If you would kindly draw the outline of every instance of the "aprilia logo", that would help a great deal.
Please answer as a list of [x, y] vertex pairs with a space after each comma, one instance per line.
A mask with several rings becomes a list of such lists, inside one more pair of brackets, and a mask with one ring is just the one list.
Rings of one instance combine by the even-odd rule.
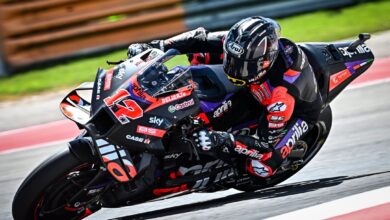
[[135, 84], [132, 84], [134, 93], [138, 96], [143, 99], [146, 99], [146, 96], [144, 90], [139, 86]]
[[246, 146], [241, 144], [242, 143], [236, 142], [236, 146], [234, 150], [239, 154], [247, 155], [248, 156], [256, 159], [260, 159], [262, 158], [262, 154], [259, 153], [259, 151], [253, 149], [249, 150], [248, 150]]
[[293, 134], [287, 141], [285, 145], [289, 146], [290, 147], [294, 146], [294, 145], [299, 138], [308, 131], [309, 128], [307, 123], [304, 121], [303, 120], [301, 124], [296, 123], [292, 129], [294, 133]]
[[364, 44], [361, 45], [359, 45], [356, 49], [356, 50], [352, 52], [348, 51], [348, 47], [342, 47], [338, 48], [340, 52], [341, 52], [343, 56], [351, 58], [353, 58], [351, 57], [359, 54], [363, 54], [371, 52], [371, 50]]
[[213, 119], [214, 118], [220, 117], [226, 112], [230, 110], [228, 109], [232, 107], [232, 101], [230, 100], [226, 101], [224, 101], [220, 107], [216, 109], [213, 115]]
[[294, 126], [292, 129], [293, 133], [288, 139], [285, 143], [281, 143], [279, 144], [283, 147], [277, 147], [274, 149], [282, 148], [281, 150], [282, 158], [284, 158], [288, 156], [296, 142], [297, 141], [307, 132], [309, 128], [308, 124], [304, 121], [298, 121]]

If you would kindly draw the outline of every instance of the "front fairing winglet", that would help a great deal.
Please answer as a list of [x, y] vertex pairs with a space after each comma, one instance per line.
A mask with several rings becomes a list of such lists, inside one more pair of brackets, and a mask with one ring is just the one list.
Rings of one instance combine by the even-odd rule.
[[61, 111], [65, 117], [66, 117], [77, 124], [79, 128], [82, 128], [84, 124], [88, 122], [90, 118], [91, 102], [91, 98], [86, 98], [83, 96], [88, 96], [88, 94], [81, 94], [84, 93], [92, 93], [93, 87], [93, 82], [88, 82], [80, 85], [80, 86], [73, 90], [61, 101], [60, 106]]

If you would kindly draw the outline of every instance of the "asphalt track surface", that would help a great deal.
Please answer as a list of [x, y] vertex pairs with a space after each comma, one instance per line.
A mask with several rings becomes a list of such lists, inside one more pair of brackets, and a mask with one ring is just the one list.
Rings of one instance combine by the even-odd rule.
[[[220, 219], [262, 219], [341, 198], [347, 196], [383, 187], [390, 186], [390, 97], [390, 82], [376, 85], [347, 90], [342, 93], [332, 104], [334, 116], [333, 126], [329, 138], [321, 151], [308, 165], [292, 178], [275, 187], [251, 193], [244, 193], [234, 190], [230, 190], [214, 193], [196, 193], [171, 199], [147, 203], [135, 206], [115, 209], [104, 209], [86, 219], [176, 219], [203, 219], [207, 218]], [[11, 219], [11, 204], [14, 193], [27, 174], [45, 158], [65, 147], [64, 143], [40, 148], [4, 153], [0, 154], [0, 219]]]

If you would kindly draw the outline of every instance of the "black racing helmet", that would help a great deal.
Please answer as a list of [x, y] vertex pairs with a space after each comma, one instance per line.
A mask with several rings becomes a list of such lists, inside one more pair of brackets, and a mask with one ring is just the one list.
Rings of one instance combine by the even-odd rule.
[[278, 23], [271, 19], [258, 16], [259, 17], [250, 17], [242, 20], [235, 24], [229, 31], [224, 41], [223, 47], [224, 49], [224, 59], [223, 61], [224, 69], [230, 80], [237, 85], [244, 85], [258, 81], [272, 66], [278, 54], [278, 40], [280, 36], [280, 27]]

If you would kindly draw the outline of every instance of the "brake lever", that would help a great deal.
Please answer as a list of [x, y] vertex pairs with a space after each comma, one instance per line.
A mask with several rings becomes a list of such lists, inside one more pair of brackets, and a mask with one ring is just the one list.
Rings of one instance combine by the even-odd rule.
[[[182, 135], [181, 138], [184, 142], [189, 143], [190, 147], [191, 151], [190, 149], [191, 154], [190, 156], [190, 160], [192, 160], [194, 155], [197, 161], [200, 161], [200, 158], [198, 150], [193, 140], [192, 139], [192, 135], [195, 130], [199, 127], [199, 123], [197, 119], [189, 118], [188, 124], [186, 125], [182, 125], [181, 134]], [[196, 126], [195, 128], [193, 127]]]
[[355, 51], [358, 46], [364, 43], [371, 38], [371, 35], [368, 33], [362, 33], [358, 35], [358, 39], [353, 42], [348, 46], [347, 50], [348, 52], [352, 52]]

